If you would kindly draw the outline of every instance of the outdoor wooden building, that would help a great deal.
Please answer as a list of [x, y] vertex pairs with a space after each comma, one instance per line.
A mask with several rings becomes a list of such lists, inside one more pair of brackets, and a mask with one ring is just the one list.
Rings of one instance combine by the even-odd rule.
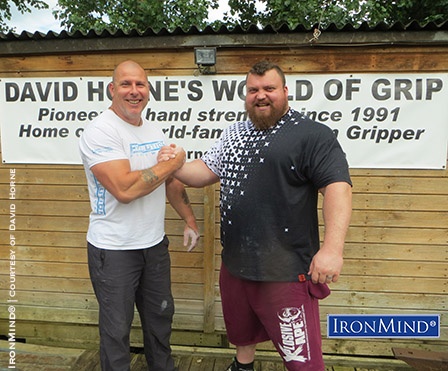
[[[344, 268], [339, 282], [332, 285], [332, 295], [320, 303], [324, 354], [339, 356], [393, 358], [392, 347], [442, 352], [448, 348], [448, 170], [441, 170], [395, 169], [352, 169], [353, 191], [353, 216], [346, 243]], [[145, 68], [149, 76], [183, 76], [197, 73], [193, 48], [204, 45], [217, 47], [216, 73], [220, 75], [245, 74], [254, 63], [262, 58], [277, 62], [288, 74], [379, 73], [418, 72], [422, 73], [448, 72], [448, 23], [389, 27], [327, 28], [314, 42], [312, 30], [267, 29], [197, 30], [166, 32], [96, 33], [0, 35], [0, 78], [86, 76], [111, 76], [114, 66], [126, 59], [134, 59]], [[9, 303], [11, 251], [14, 250], [16, 303], [15, 304], [15, 339], [29, 343], [79, 348], [94, 348], [98, 347], [97, 305], [88, 275], [85, 238], [90, 208], [84, 171], [81, 165], [12, 164], [3, 162], [0, 168], [0, 252], [0, 334], [5, 341], [9, 332]], [[219, 186], [187, 190], [200, 223], [201, 239], [198, 247], [189, 254], [182, 245], [183, 223], [168, 206], [166, 229], [171, 242], [173, 289], [176, 307], [172, 345], [228, 348], [222, 316], [218, 285], [220, 261], [219, 222]], [[327, 314], [440, 314], [440, 337], [435, 339], [331, 339], [326, 336]], [[10, 240], [11, 199], [7, 196], [13, 185], [15, 194], [14, 247]], [[141, 346], [142, 339], [137, 314], [131, 339], [133, 346]]]

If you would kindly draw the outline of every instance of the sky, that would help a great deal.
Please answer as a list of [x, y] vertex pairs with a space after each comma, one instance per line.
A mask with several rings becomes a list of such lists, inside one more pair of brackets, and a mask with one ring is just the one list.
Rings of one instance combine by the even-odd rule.
[[52, 14], [52, 12], [57, 4], [57, 0], [44, 0], [49, 5], [49, 9], [38, 10], [40, 9], [31, 8], [31, 13], [21, 14], [13, 4], [11, 6], [12, 19], [6, 23], [10, 26], [15, 26], [17, 34], [23, 31], [27, 31], [33, 33], [36, 31], [46, 33], [51, 30], [51, 31], [60, 32], [61, 28], [59, 25], [59, 21], [55, 20]]
[[[52, 12], [55, 8], [57, 4], [57, 0], [44, 0], [49, 6], [49, 8], [44, 10], [39, 10], [32, 7], [31, 13], [20, 14], [13, 4], [11, 8], [12, 20], [7, 22], [10, 25], [16, 28], [15, 32], [19, 34], [23, 31], [27, 31], [33, 33], [37, 31], [44, 33], [51, 31], [58, 32], [62, 31], [58, 21], [54, 19]], [[228, 7], [227, 0], [220, 0], [221, 4], [219, 10], [213, 10], [211, 13], [211, 19], [219, 19], [223, 12], [229, 9]]]

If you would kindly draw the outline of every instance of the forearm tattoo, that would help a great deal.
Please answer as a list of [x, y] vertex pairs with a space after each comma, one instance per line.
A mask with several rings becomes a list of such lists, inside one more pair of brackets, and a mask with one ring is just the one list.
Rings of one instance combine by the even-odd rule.
[[142, 178], [145, 183], [152, 184], [158, 181], [159, 179], [157, 175], [150, 169], [143, 169], [141, 175], [142, 173]]
[[189, 205], [190, 203], [188, 195], [185, 189], [184, 191], [183, 189], [182, 193], [182, 197], [184, 204]]

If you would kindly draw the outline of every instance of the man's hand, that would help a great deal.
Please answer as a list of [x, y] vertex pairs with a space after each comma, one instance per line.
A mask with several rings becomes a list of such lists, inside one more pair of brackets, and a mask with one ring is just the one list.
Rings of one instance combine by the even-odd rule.
[[188, 252], [192, 251], [195, 247], [200, 237], [200, 236], [199, 232], [194, 230], [187, 225], [186, 225], [184, 229], [184, 246], [186, 247], [190, 240], [190, 243], [188, 247]]
[[182, 147], [179, 147], [174, 144], [164, 146], [159, 150], [157, 158], [158, 162], [168, 161], [175, 158], [180, 154], [181, 155], [185, 155], [185, 152]]
[[339, 253], [335, 253], [331, 250], [327, 250], [323, 245], [322, 247], [316, 254], [313, 258], [311, 263], [309, 272], [308, 273], [311, 277], [313, 283], [326, 283], [337, 282], [342, 269], [343, 263], [343, 257]]
[[319, 190], [324, 196], [323, 204], [324, 234], [323, 242], [319, 250], [313, 258], [308, 273], [311, 277], [313, 283], [326, 283], [337, 282], [343, 266], [343, 253], [344, 243], [350, 220], [352, 204], [351, 201], [351, 184], [344, 182], [335, 182]]

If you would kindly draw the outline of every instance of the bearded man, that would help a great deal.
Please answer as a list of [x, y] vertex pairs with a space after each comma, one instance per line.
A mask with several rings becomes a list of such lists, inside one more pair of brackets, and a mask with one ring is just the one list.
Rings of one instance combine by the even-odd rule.
[[[279, 66], [263, 60], [254, 65], [246, 77], [246, 93], [245, 106], [250, 120], [233, 124], [223, 132], [222, 136], [202, 158], [186, 163], [174, 173], [174, 177], [193, 187], [202, 187], [220, 181], [221, 191], [220, 201], [221, 223], [222, 262], [220, 274], [220, 287], [224, 318], [229, 341], [236, 346], [236, 356], [227, 371], [251, 371], [253, 367], [257, 343], [271, 340], [280, 354], [287, 369], [321, 371], [325, 369], [322, 352], [318, 300], [330, 295], [328, 284], [338, 280], [343, 264], [343, 248], [351, 214], [351, 182], [346, 157], [332, 130], [327, 126], [313, 121], [289, 107], [285, 75]], [[319, 192], [323, 195], [323, 220], [325, 229], [322, 244], [319, 237], [317, 201]], [[161, 148], [158, 161], [169, 161], [175, 146]]]

